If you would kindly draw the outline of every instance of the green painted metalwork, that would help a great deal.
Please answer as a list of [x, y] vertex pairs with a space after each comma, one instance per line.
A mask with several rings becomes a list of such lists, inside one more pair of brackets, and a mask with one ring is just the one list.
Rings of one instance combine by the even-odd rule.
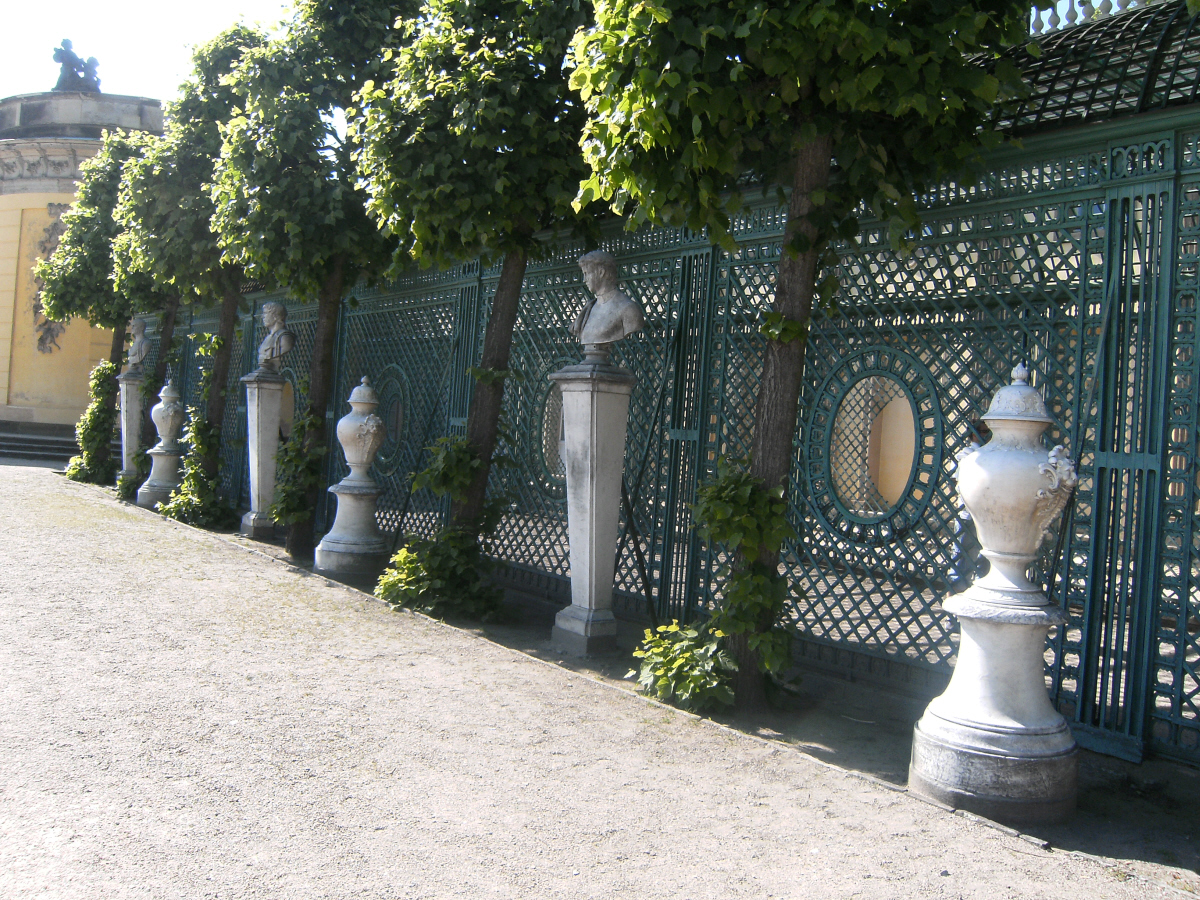
[[[885, 227], [867, 221], [859, 242], [841, 248], [837, 304], [816, 313], [810, 333], [789, 499], [798, 537], [783, 553], [792, 588], [788, 614], [804, 658], [850, 656], [904, 679], [944, 677], [954, 662], [958, 633], [940, 602], [973, 575], [978, 547], [958, 504], [953, 475], [956, 456], [970, 445], [978, 419], [1017, 361], [1025, 360], [1053, 418], [1046, 444], [1063, 443], [1077, 463], [1081, 478], [1058, 558], [1049, 542], [1037, 570], [1071, 619], [1046, 645], [1050, 694], [1085, 745], [1134, 759], [1150, 751], [1200, 763], [1200, 495], [1195, 458], [1200, 434], [1197, 305], [1200, 253], [1200, 109], [1183, 106], [1039, 136], [993, 156], [988, 172], [973, 183], [944, 184], [923, 198], [928, 213], [915, 252], [903, 258], [890, 251]], [[618, 610], [641, 615], [649, 594], [660, 617], [693, 618], [719, 598], [718, 561], [691, 528], [689, 504], [720, 458], [747, 456], [762, 355], [761, 316], [772, 294], [784, 213], [765, 197], [734, 222], [741, 249], [732, 255], [685, 229], [605, 230], [601, 244], [619, 258], [622, 284], [646, 309], [646, 329], [616, 346], [617, 359], [636, 372], [625, 469], [628, 509], [622, 518], [616, 580]], [[365, 374], [377, 385], [388, 436], [374, 475], [384, 484], [379, 521], [386, 530], [430, 533], [446, 509], [436, 497], [410, 491], [410, 474], [423, 466], [423, 449], [443, 434], [462, 433], [487, 309], [500, 272], [473, 264], [452, 271], [420, 274], [357, 294], [341, 313], [336, 388], [328, 422], [342, 416], [350, 388]], [[506, 465], [495, 468], [492, 489], [512, 501], [492, 547], [511, 584], [549, 596], [565, 597], [569, 567], [563, 477], [557, 450], [562, 405], [546, 376], [579, 356], [567, 329], [585, 296], [576, 260], [585, 247], [565, 240], [528, 268], [504, 401]], [[251, 366], [260, 332], [246, 321], [232, 386], [239, 399], [225, 422], [228, 495], [244, 498], [244, 395], [235, 378]], [[296, 307], [288, 322], [299, 338], [287, 374], [299, 386], [311, 351], [312, 310]], [[883, 440], [898, 441], [909, 464], [885, 473], [873, 455]], [[1180, 101], [1191, 62], [1175, 60], [1164, 107]], [[1168, 54], [1158, 46], [1156, 62], [1138, 69], [1143, 84], [1161, 84]], [[331, 438], [330, 483], [346, 471]], [[1161, 32], [1191, 47], [1190, 23]], [[1129, 16], [1168, 16], [1167, 3]], [[185, 392], [194, 384], [195, 360], [185, 363]], [[634, 533], [646, 562], [644, 579], [633, 548]], [[1100, 117], [1126, 109], [1114, 101]]]

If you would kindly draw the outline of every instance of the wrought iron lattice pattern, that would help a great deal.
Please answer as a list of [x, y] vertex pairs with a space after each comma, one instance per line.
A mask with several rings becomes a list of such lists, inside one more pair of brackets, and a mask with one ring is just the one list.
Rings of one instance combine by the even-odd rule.
[[[978, 183], [943, 186], [925, 198], [929, 213], [916, 250], [905, 258], [891, 251], [885, 227], [868, 223], [858, 243], [841, 247], [837, 305], [816, 312], [809, 337], [789, 503], [799, 537], [785, 547], [782, 562], [793, 584], [787, 615], [806, 646], [847, 650], [913, 671], [945, 673], [955, 657], [957, 629], [940, 602], [969, 578], [968, 551], [953, 475], [956, 455], [968, 446], [977, 420], [1018, 359], [1026, 362], [1054, 420], [1045, 445], [1066, 444], [1081, 477], [1060, 560], [1048, 545], [1036, 571], [1071, 617], [1046, 648], [1051, 695], [1087, 745], [1136, 758], [1145, 748], [1200, 761], [1200, 486], [1197, 482], [1197, 267], [1200, 243], [1200, 127], [1175, 111], [1142, 118], [1123, 133], [1109, 125], [1092, 142], [1034, 137], [1020, 153], [1009, 150]], [[747, 457], [762, 360], [761, 316], [772, 295], [784, 213], [765, 201], [735, 219], [738, 252], [730, 254], [685, 229], [608, 230], [601, 245], [618, 256], [622, 286], [645, 307], [646, 330], [617, 345], [617, 360], [639, 376], [632, 400], [624, 474], [631, 508], [623, 513], [616, 573], [618, 609], [639, 613], [649, 593], [661, 616], [694, 617], [720, 597], [720, 558], [691, 529], [689, 504], [720, 458]], [[362, 291], [341, 313], [332, 423], [345, 411], [344, 398], [364, 374], [376, 383], [389, 436], [374, 474], [385, 485], [378, 516], [385, 530], [430, 533], [446, 509], [441, 499], [410, 491], [410, 473], [423, 467], [424, 448], [444, 434], [461, 433], [497, 270], [472, 265]], [[555, 463], [557, 406], [547, 375], [579, 357], [566, 329], [586, 296], [575, 261], [585, 247], [565, 241], [528, 269], [514, 341], [504, 405], [506, 465], [494, 468], [492, 491], [510, 501], [491, 550], [517, 585], [562, 596], [569, 576], [564, 483]], [[861, 403], [865, 414], [901, 397], [911, 406], [913, 452], [909, 479], [894, 503], [847, 485], [864, 484], [836, 424], [843, 405]], [[259, 332], [245, 321], [225, 434], [242, 442], [244, 396], [235, 378], [252, 365]], [[312, 310], [296, 307], [288, 322], [298, 338], [288, 375], [300, 385], [311, 350]], [[244, 497], [243, 451], [227, 448], [228, 488]], [[329, 481], [346, 472], [330, 428]], [[647, 586], [631, 552], [636, 534], [647, 563]]]

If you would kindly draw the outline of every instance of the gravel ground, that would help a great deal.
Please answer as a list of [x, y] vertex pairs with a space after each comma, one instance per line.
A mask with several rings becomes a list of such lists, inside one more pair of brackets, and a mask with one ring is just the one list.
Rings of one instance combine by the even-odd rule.
[[764, 741], [649, 703], [629, 693], [416, 615], [398, 612], [209, 534], [171, 523], [37, 468], [0, 465], [0, 539], [5, 549], [0, 585], [0, 897], [113, 898], [508, 897], [521, 898], [1152, 898], [1182, 894], [1081, 855], [1053, 851]]

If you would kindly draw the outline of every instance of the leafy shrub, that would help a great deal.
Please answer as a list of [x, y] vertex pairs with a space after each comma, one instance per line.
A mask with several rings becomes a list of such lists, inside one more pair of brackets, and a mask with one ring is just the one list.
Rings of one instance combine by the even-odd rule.
[[180, 443], [187, 449], [183, 458], [183, 478], [167, 502], [158, 505], [158, 510], [162, 515], [188, 524], [205, 527], [230, 525], [237, 519], [232, 507], [222, 501], [219, 495], [219, 472], [208, 473], [203, 462], [219, 439], [219, 430], [208, 423], [199, 409], [191, 406], [188, 411], [190, 419]]
[[390, 566], [380, 578], [375, 589], [375, 595], [395, 606], [410, 608], [438, 616], [461, 616], [480, 619], [490, 618], [497, 611], [503, 592], [486, 578], [492, 566], [479, 542], [468, 532], [446, 528], [433, 539], [410, 538], [408, 546], [400, 549], [391, 560]]
[[117, 491], [119, 499], [128, 502], [134, 502], [139, 488], [147, 479], [152, 466], [152, 462], [144, 447], [139, 447], [134, 457], [134, 474], [130, 476], [120, 475], [117, 480]]
[[118, 411], [116, 405], [118, 367], [108, 360], [100, 362], [92, 371], [89, 380], [90, 402], [76, 426], [76, 437], [81, 453], [70, 460], [66, 469], [67, 478], [77, 481], [100, 484], [112, 484], [119, 465], [112, 457], [111, 446], [118, 424]]
[[[487, 579], [493, 564], [486, 554], [486, 541], [494, 531], [499, 519], [500, 503], [493, 501], [487, 505], [480, 524], [479, 537], [465, 529], [443, 528], [431, 540], [407, 535], [407, 545], [397, 552], [376, 586], [374, 595], [396, 606], [412, 608], [436, 616], [463, 616], [481, 619], [492, 618], [499, 610], [502, 591]], [[448, 494], [454, 500], [460, 499], [470, 484], [473, 473], [481, 464], [465, 437], [443, 437], [428, 449], [431, 455], [429, 466], [413, 477], [413, 490], [428, 488], [440, 496]]]
[[[637, 680], [638, 691], [684, 709], [699, 712], [716, 705], [731, 706], [735, 700], [730, 681], [739, 668], [730, 653], [722, 646], [723, 632], [704, 626], [680, 626], [677, 620], [653, 630], [647, 629], [641, 647], [632, 654], [642, 660]], [[631, 677], [636, 673], [632, 671], [625, 677]]]

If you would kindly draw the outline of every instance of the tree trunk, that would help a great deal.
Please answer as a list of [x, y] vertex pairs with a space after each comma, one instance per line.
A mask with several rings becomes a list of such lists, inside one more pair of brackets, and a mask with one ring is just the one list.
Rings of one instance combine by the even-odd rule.
[[[468, 529], [477, 535], [484, 507], [492, 457], [495, 448], [504, 392], [504, 379], [488, 380], [475, 383], [468, 414], [466, 438], [482, 464], [476, 470], [470, 485], [461, 500], [452, 504], [451, 523], [453, 527]], [[480, 369], [503, 370], [508, 368], [512, 338], [528, 257], [525, 250], [514, 250], [505, 256], [498, 285], [493, 299], [484, 338]]]
[[[810, 193], [828, 185], [831, 165], [831, 140], [822, 136], [800, 148], [794, 158], [788, 220], [784, 232], [785, 249], [779, 262], [773, 310], [788, 319], [807, 325], [810, 320], [822, 247], [816, 241], [816, 231], [805, 217], [811, 209]], [[750, 472], [771, 489], [785, 484], [792, 470], [800, 388], [807, 340], [782, 341], [767, 339], [756, 408]], [[745, 635], [731, 643], [740, 668], [735, 683], [735, 708], [740, 712], [753, 712], [766, 708], [765, 684], [759, 669], [758, 654], [748, 647]], [[751, 561], [775, 569], [779, 555], [761, 547]], [[810, 246], [804, 253], [792, 254], [785, 248], [797, 233], [809, 238]], [[763, 632], [775, 624], [771, 622], [761, 622], [758, 629]]]
[[113, 334], [111, 343], [109, 361], [119, 369], [123, 366], [125, 355], [125, 340], [127, 333], [127, 326], [124, 322], [113, 328]]
[[[307, 398], [307, 413], [315, 417], [315, 426], [305, 434], [305, 449], [323, 448], [326, 444], [326, 418], [332, 387], [336, 334], [345, 278], [346, 255], [339, 255], [332, 260], [330, 270], [321, 287], [318, 299], [318, 311], [314, 334], [313, 355], [310, 363], [309, 388]], [[286, 550], [292, 558], [302, 561], [311, 561], [314, 556], [314, 531], [315, 511], [323, 488], [319, 484], [309, 489], [306, 518], [289, 525], [286, 540]]]
[[203, 460], [203, 470], [208, 477], [215, 477], [219, 467], [222, 429], [226, 410], [228, 374], [241, 297], [239, 280], [230, 276], [224, 289], [217, 332], [219, 343], [213, 355], [210, 387], [205, 414], [208, 424], [215, 430], [216, 440], [212, 442], [211, 451]]
[[[163, 308], [159, 329], [159, 348], [151, 383], [151, 394], [155, 396], [165, 382], [168, 360], [180, 298], [176, 296], [168, 300]], [[157, 442], [157, 431], [149, 412], [155, 404], [146, 401], [143, 408], [142, 423], [141, 444], [143, 448], [152, 448]]]
[[[127, 326], [124, 322], [113, 328], [109, 360], [120, 370], [123, 365], [125, 356], [125, 342]], [[96, 466], [98, 471], [106, 467], [111, 457], [111, 441], [105, 443], [100, 451]], [[113, 396], [108, 405], [108, 409], [116, 411], [119, 405], [119, 392], [114, 392]], [[119, 414], [114, 418], [119, 427]], [[117, 439], [118, 432], [113, 437]]]

